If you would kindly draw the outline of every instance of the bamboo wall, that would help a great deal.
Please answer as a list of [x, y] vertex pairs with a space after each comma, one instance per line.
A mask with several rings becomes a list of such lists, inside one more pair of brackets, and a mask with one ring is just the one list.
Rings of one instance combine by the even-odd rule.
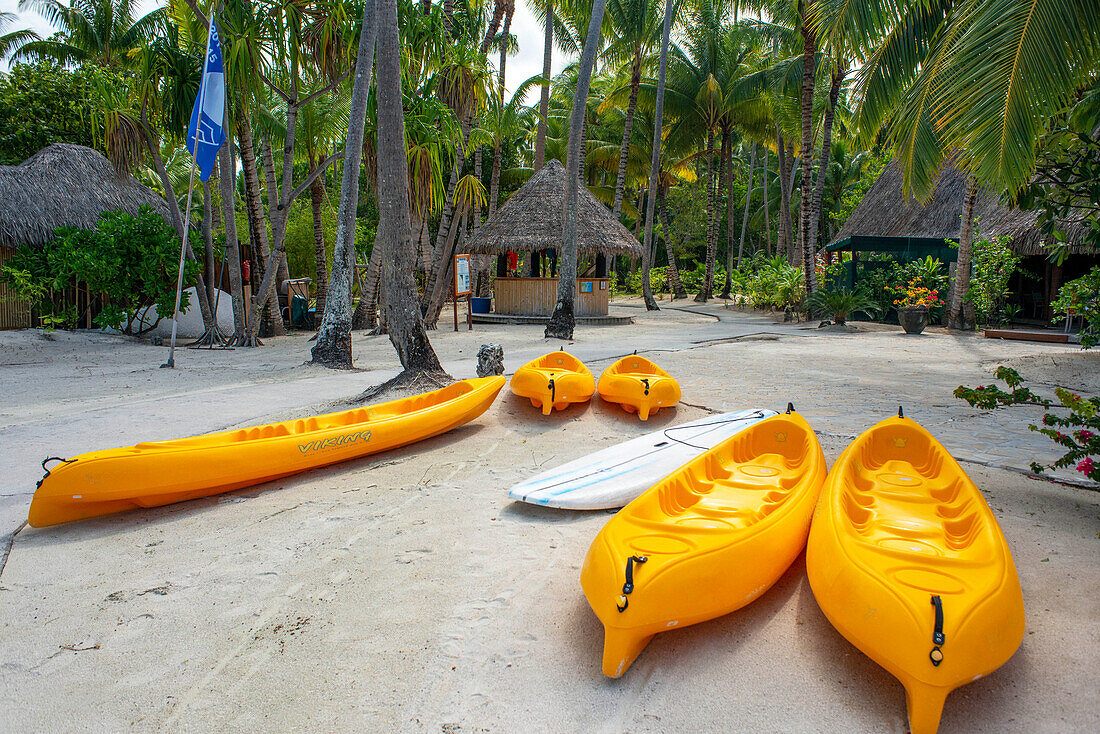
[[[19, 299], [14, 296], [10, 287], [4, 283], [0, 283], [0, 329], [7, 329], [28, 328], [32, 326], [31, 307], [29, 302]], [[4, 265], [15, 251], [9, 248], [0, 248], [0, 266]]]
[[[557, 296], [559, 278], [503, 277], [496, 277], [493, 288], [494, 299], [493, 311], [500, 314], [524, 316], [550, 316], [553, 312]], [[609, 306], [609, 278], [578, 278], [574, 301], [575, 316], [607, 316]]]

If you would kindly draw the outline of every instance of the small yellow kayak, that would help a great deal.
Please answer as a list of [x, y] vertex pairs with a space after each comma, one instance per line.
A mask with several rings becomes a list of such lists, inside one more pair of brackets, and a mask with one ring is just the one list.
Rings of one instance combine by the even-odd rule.
[[590, 546], [581, 571], [581, 585], [590, 605], [605, 627], [602, 669], [608, 677], [620, 678], [656, 633], [716, 618], [749, 604], [777, 581], [804, 548], [811, 518], [827, 472], [824, 457], [814, 431], [800, 415], [791, 411], [761, 421], [722, 442], [669, 475], [627, 505], [607, 523]]
[[218, 494], [417, 442], [453, 429], [481, 415], [491, 405], [504, 384], [503, 376], [463, 380], [442, 389], [385, 403], [330, 414], [183, 439], [142, 443], [130, 447], [85, 453], [51, 466], [33, 496], [27, 523], [34, 527], [42, 527], [144, 507], [152, 507]]
[[650, 360], [635, 354], [616, 361], [603, 372], [598, 383], [598, 392], [603, 400], [619, 404], [628, 413], [636, 413], [643, 422], [662, 407], [675, 406], [681, 400], [681, 392], [678, 382], [663, 369]]
[[855, 646], [899, 679], [905, 688], [911, 734], [935, 734], [946, 697], [954, 689], [990, 673], [1008, 660], [1021, 644], [1024, 631], [1024, 611], [1021, 590], [1011, 553], [995, 518], [978, 489], [947, 450], [916, 422], [902, 417], [886, 419], [861, 435], [844, 451], [830, 471], [813, 522], [807, 549], [807, 573], [816, 601], [835, 628]]
[[576, 357], [561, 350], [547, 354], [520, 367], [513, 376], [510, 383], [511, 391], [518, 396], [528, 398], [533, 406], [541, 409], [544, 415], [549, 415], [552, 410], [562, 410], [570, 404], [586, 402], [592, 397], [595, 387], [593, 373]]

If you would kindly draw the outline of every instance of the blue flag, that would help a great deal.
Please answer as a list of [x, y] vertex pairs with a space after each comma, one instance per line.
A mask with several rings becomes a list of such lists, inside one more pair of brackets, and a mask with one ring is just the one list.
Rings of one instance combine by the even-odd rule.
[[188, 130], [187, 141], [188, 150], [194, 155], [203, 182], [208, 180], [214, 168], [217, 153], [225, 140], [223, 127], [225, 103], [225, 86], [223, 61], [217, 29], [212, 16], [210, 23], [207, 49], [199, 93], [194, 106]]

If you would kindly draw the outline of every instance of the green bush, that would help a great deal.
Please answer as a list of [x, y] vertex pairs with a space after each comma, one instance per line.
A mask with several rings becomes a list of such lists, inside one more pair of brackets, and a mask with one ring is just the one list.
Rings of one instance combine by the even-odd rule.
[[810, 294], [806, 301], [807, 307], [811, 314], [830, 316], [834, 322], [841, 325], [845, 324], [849, 314], [858, 311], [866, 312], [873, 316], [878, 310], [878, 305], [863, 292], [844, 289], [832, 289], [822, 288]]
[[1091, 269], [1088, 273], [1061, 286], [1057, 298], [1052, 305], [1052, 309], [1059, 319], [1064, 318], [1070, 313], [1083, 317], [1084, 323], [1081, 333], [1081, 344], [1084, 349], [1088, 349], [1098, 344], [1100, 332], [1100, 266]]
[[[134, 333], [135, 317], [146, 308], [155, 305], [159, 315], [172, 314], [174, 305], [180, 244], [173, 228], [147, 206], [135, 216], [122, 212], [105, 212], [94, 230], [63, 228], [57, 230], [55, 239], [41, 247], [21, 247], [0, 270], [0, 278], [10, 285], [17, 296], [30, 301], [43, 326], [71, 328], [76, 326], [81, 316], [74, 305], [64, 300], [63, 291], [78, 281], [92, 293], [103, 296], [104, 305], [94, 319], [98, 326]], [[197, 263], [188, 262], [185, 268], [185, 287], [193, 283], [198, 270]], [[184, 293], [181, 309], [187, 307], [187, 297]], [[135, 332], [142, 333], [151, 329], [154, 324]]]
[[973, 241], [971, 259], [971, 282], [964, 299], [973, 304], [978, 322], [984, 324], [1005, 322], [1010, 314], [1006, 306], [1009, 293], [1009, 281], [1018, 268], [1021, 257], [1014, 252], [1009, 245], [1011, 238], [1007, 236], [998, 236], [991, 239], [980, 238]]

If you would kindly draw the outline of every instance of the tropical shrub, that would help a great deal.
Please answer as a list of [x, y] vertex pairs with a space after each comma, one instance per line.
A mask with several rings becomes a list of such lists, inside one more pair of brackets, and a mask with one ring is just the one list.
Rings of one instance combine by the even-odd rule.
[[939, 291], [930, 289], [922, 285], [916, 280], [911, 280], [906, 287], [897, 287], [889, 289], [897, 296], [892, 304], [898, 308], [926, 307], [930, 309], [934, 307], [942, 307], [944, 303], [943, 299], [939, 297]]
[[1084, 325], [1081, 331], [1081, 344], [1084, 349], [1088, 349], [1096, 345], [1100, 339], [1100, 265], [1089, 271], [1086, 275], [1066, 283], [1059, 289], [1058, 296], [1052, 305], [1053, 312], [1062, 319], [1071, 312], [1075, 315], [1083, 317]]
[[818, 315], [829, 315], [835, 323], [842, 325], [846, 323], [849, 314], [856, 311], [861, 311], [873, 314], [878, 311], [877, 305], [865, 293], [841, 288], [837, 289], [831, 289], [821, 288], [809, 295], [806, 299], [806, 305], [811, 314]]
[[[1090, 480], [1100, 481], [1100, 417], [1100, 397], [1084, 398], [1061, 387], [1054, 389], [1057, 402], [1039, 396], [1023, 385], [1023, 380], [1017, 371], [1000, 365], [995, 372], [995, 377], [1006, 385], [1008, 392], [995, 385], [980, 385], [975, 388], [960, 386], [954, 391], [955, 397], [964, 400], [973, 407], [989, 410], [1012, 405], [1038, 405], [1047, 409], [1039, 425], [1029, 424], [1028, 429], [1047, 436], [1065, 450], [1064, 455], [1051, 464], [1045, 466], [1036, 462], [1031, 462], [1031, 469], [1038, 474], [1046, 469], [1073, 467]], [[1061, 415], [1049, 412], [1053, 409], [1068, 411]], [[1067, 432], [1058, 429], [1072, 429]]]
[[972, 243], [971, 268], [972, 272], [970, 286], [964, 299], [973, 304], [978, 323], [1000, 323], [1007, 319], [1006, 306], [1010, 279], [1017, 270], [1021, 257], [1010, 248], [1011, 237], [1006, 236], [997, 236], [991, 239], [979, 238]]
[[[18, 297], [29, 300], [44, 326], [71, 328], [78, 324], [81, 316], [74, 305], [63, 298], [63, 291], [78, 282], [103, 298], [105, 302], [93, 321], [100, 327], [118, 329], [128, 334], [143, 333], [153, 328], [159, 321], [141, 328], [137, 316], [150, 306], [156, 306], [161, 317], [173, 313], [180, 245], [174, 229], [149, 207], [143, 207], [136, 216], [121, 212], [105, 212], [94, 230], [63, 228], [57, 230], [55, 239], [41, 247], [21, 247], [0, 270], [0, 278], [10, 285]], [[185, 268], [185, 287], [194, 282], [199, 265], [189, 261]], [[186, 292], [181, 303], [181, 310], [187, 306]]]

